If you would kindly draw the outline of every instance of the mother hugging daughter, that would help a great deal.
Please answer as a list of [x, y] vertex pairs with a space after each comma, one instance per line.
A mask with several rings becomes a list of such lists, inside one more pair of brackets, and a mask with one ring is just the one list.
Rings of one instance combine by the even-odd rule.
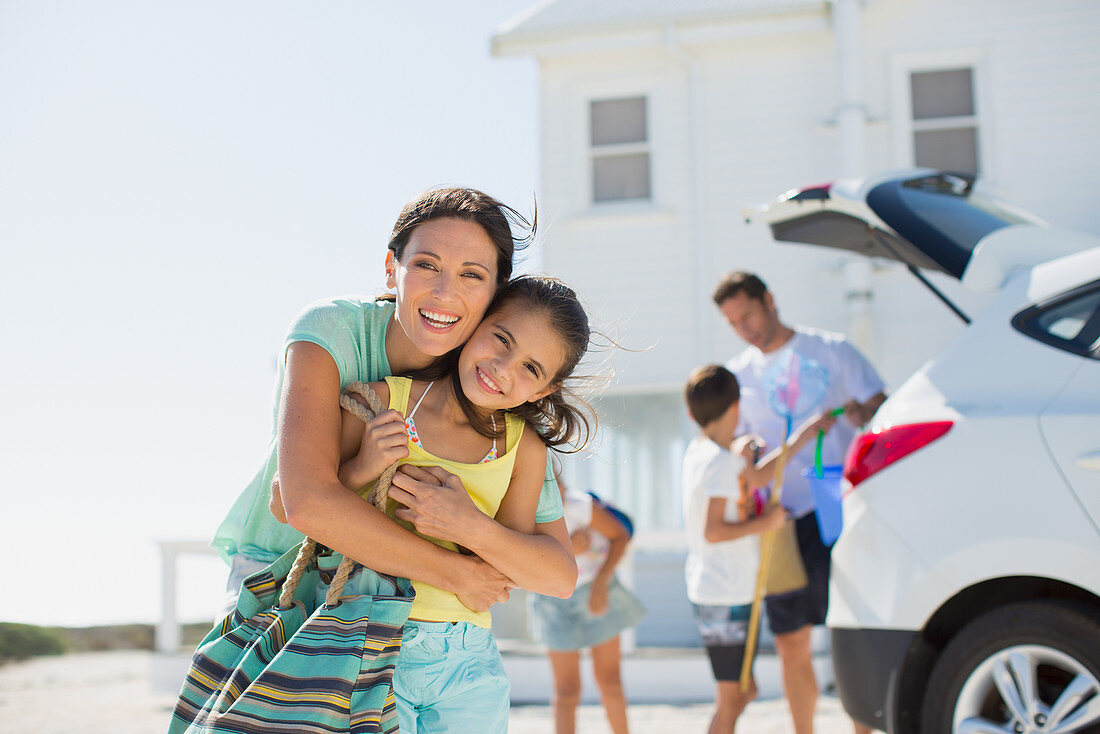
[[[588, 320], [573, 291], [554, 279], [527, 277], [509, 283], [514, 249], [534, 236], [514, 239], [510, 224], [528, 225], [514, 210], [472, 189], [437, 189], [424, 194], [404, 208], [394, 228], [386, 260], [387, 286], [395, 290], [394, 300], [339, 299], [314, 305], [299, 315], [287, 338], [277, 432], [267, 462], [219, 529], [214, 544], [231, 565], [230, 588], [308, 536], [377, 572], [411, 579], [416, 593], [393, 681], [402, 731], [505, 731], [509, 690], [489, 628], [488, 608], [517, 586], [561, 598], [572, 594], [576, 573], [557, 489], [547, 468], [547, 446], [584, 443], [590, 428], [585, 416], [563, 399], [562, 385], [587, 350]], [[353, 382], [369, 382], [390, 409], [365, 423], [340, 410], [340, 394]], [[392, 480], [388, 517], [362, 498], [384, 468], [396, 459], [404, 464]], [[268, 490], [277, 465], [282, 495], [272, 502]]]

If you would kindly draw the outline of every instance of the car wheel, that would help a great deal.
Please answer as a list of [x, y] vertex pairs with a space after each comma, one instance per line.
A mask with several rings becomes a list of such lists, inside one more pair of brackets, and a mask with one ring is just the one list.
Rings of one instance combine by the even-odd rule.
[[921, 713], [922, 734], [978, 734], [1100, 732], [1100, 623], [1078, 606], [1052, 601], [1013, 604], [985, 614], [966, 625], [946, 647], [932, 670]]

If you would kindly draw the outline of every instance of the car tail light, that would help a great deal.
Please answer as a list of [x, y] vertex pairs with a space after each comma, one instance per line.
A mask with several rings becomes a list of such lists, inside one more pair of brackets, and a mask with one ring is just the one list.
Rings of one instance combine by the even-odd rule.
[[853, 442], [847, 453], [844, 464], [844, 476], [850, 483], [853, 488], [887, 466], [925, 446], [946, 434], [953, 425], [953, 421], [937, 421], [921, 423], [900, 425], [883, 428], [877, 428], [861, 435]]

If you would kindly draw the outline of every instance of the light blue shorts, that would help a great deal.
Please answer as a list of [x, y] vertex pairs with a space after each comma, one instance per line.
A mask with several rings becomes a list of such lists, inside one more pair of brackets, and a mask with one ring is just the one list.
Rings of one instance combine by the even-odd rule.
[[394, 675], [394, 687], [401, 734], [433, 734], [437, 732], [480, 733], [507, 732], [510, 684], [503, 668], [500, 654], [490, 630], [469, 623], [429, 622], [409, 620], [404, 628], [402, 645]]
[[624, 630], [637, 624], [644, 615], [644, 608], [634, 595], [614, 577], [609, 585], [608, 598], [608, 612], [599, 616], [593, 615], [588, 608], [591, 582], [579, 586], [568, 600], [534, 594], [529, 595], [531, 625], [535, 638], [552, 650], [562, 651], [583, 649], [597, 645], [618, 635]]

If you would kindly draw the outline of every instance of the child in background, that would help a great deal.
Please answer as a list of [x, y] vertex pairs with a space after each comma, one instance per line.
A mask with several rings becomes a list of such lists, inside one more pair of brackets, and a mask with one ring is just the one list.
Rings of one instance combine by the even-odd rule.
[[[768, 505], [757, 515], [748, 507], [748, 519], [740, 518], [740, 477], [744, 476], [750, 486], [763, 486], [774, 477], [779, 448], [755, 463], [730, 450], [738, 423], [739, 386], [733, 374], [720, 365], [708, 365], [694, 370], [683, 392], [689, 413], [702, 430], [685, 451], [682, 480], [684, 525], [689, 547], [685, 570], [689, 601], [693, 603], [698, 629], [708, 653], [716, 682], [715, 709], [707, 734], [733, 734], [738, 716], [756, 695], [755, 681], [744, 694], [739, 684], [759, 558], [757, 534], [780, 528], [788, 517], [780, 505]], [[820, 430], [828, 430], [836, 419], [826, 414], [809, 419], [790, 436], [790, 451], [797, 451]]]
[[628, 734], [627, 703], [620, 676], [620, 633], [640, 621], [644, 613], [641, 603], [615, 578], [615, 569], [625, 554], [632, 530], [611, 509], [592, 494], [567, 489], [560, 476], [560, 467], [555, 466], [555, 477], [561, 490], [566, 521], [578, 565], [578, 586], [570, 598], [562, 599], [532, 594], [529, 600], [534, 637], [548, 646], [554, 681], [553, 709], [557, 734], [573, 734], [581, 694], [580, 651], [590, 647], [594, 674], [611, 730], [615, 734]]

